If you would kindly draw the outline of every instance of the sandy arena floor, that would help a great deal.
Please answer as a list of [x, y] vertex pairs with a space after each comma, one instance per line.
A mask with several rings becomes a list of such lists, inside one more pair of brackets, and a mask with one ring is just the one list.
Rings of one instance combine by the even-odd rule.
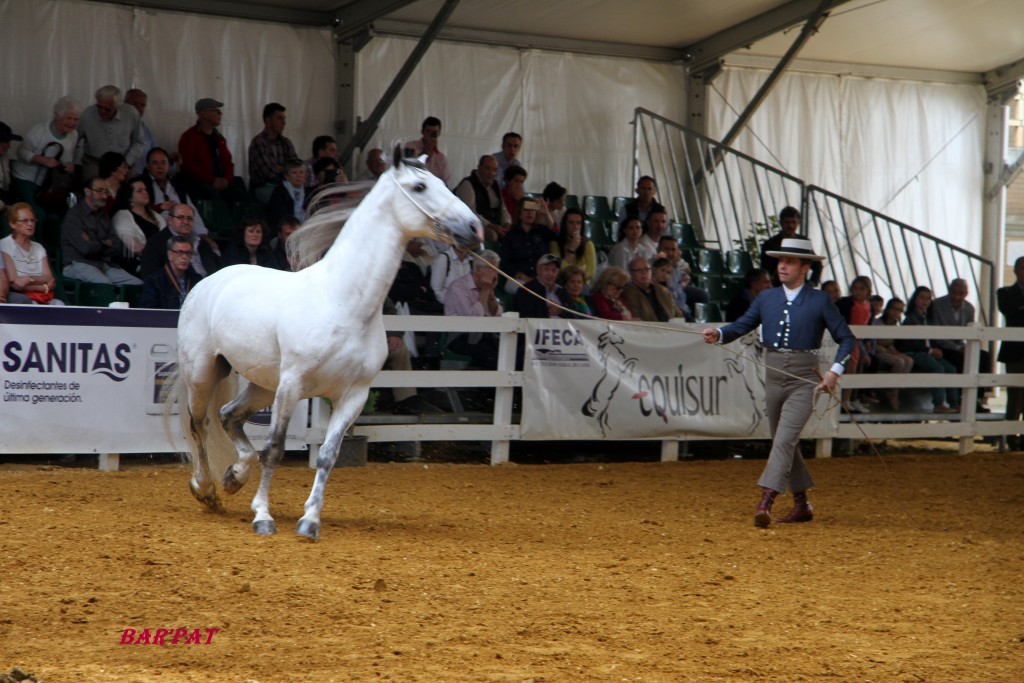
[[[0, 671], [19, 666], [51, 683], [420, 681], [424, 682], [685, 681], [972, 681], [1020, 683], [1024, 669], [1024, 455], [987, 453], [967, 456], [889, 454], [885, 467], [873, 456], [813, 461], [815, 522], [760, 531], [752, 526], [756, 478], [764, 462], [737, 460], [660, 463], [488, 466], [428, 464], [379, 464], [336, 472], [329, 487], [321, 541], [312, 545], [291, 534], [313, 476], [300, 462], [290, 461], [275, 479], [273, 508], [281, 534], [261, 539], [249, 531], [252, 482], [218, 514], [203, 512], [187, 491], [188, 469], [177, 465], [131, 465], [119, 473], [24, 464], [0, 466]], [[126, 629], [145, 630], [169, 629], [164, 644], [121, 644]]]

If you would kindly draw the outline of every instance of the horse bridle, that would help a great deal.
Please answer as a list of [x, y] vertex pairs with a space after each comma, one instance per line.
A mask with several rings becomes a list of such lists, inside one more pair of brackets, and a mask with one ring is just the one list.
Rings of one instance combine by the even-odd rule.
[[[391, 178], [403, 195], [431, 221], [432, 228], [438, 240], [450, 244], [454, 243], [452, 239], [442, 230], [441, 223], [441, 216], [446, 215], [446, 210], [439, 217], [428, 210], [421, 204], [403, 187], [394, 174], [391, 174]], [[444, 207], [450, 206], [452, 201], [462, 201], [454, 196]], [[424, 169], [417, 168], [417, 172], [426, 173], [430, 172]]]

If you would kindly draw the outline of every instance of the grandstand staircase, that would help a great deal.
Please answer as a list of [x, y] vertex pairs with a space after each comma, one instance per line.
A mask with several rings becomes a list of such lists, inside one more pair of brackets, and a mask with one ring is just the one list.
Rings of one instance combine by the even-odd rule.
[[[802, 231], [827, 258], [821, 279], [837, 281], [842, 292], [856, 275], [868, 275], [874, 284], [874, 292], [886, 299], [898, 297], [906, 301], [917, 285], [927, 285], [940, 296], [952, 278], [965, 278], [979, 300], [978, 313], [981, 324], [994, 324], [995, 270], [991, 261], [822, 188], [813, 185], [640, 107], [634, 113], [634, 179], [647, 174], [659, 179], [659, 200], [669, 211], [672, 228], [699, 282], [722, 308], [739, 286], [747, 269], [759, 262], [759, 244], [777, 231], [777, 213], [787, 205], [799, 208], [803, 217]], [[610, 236], [607, 221], [611, 220], [606, 198], [584, 198], [589, 231], [599, 249]], [[713, 308], [705, 313], [705, 321], [714, 322], [721, 314]]]

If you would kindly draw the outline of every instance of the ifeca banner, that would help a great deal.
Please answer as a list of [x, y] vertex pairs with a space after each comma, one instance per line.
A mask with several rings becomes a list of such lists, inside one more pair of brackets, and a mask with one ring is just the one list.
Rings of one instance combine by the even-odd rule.
[[[764, 352], [755, 332], [724, 347], [705, 344], [700, 333], [705, 326], [672, 321], [679, 331], [586, 320], [535, 319], [527, 322], [521, 439], [618, 439], [678, 437], [770, 438], [765, 406]], [[802, 436], [809, 438], [826, 438], [836, 432], [837, 412], [822, 395]], [[819, 356], [822, 373], [829, 368], [836, 348], [827, 336]]]
[[[176, 367], [177, 311], [73, 307], [0, 305], [0, 365], [3, 381], [2, 404], [3, 418], [0, 422], [0, 453], [136, 453], [185, 451], [177, 417], [169, 421], [175, 438], [169, 442], [164, 427], [163, 383]], [[288, 427], [287, 449], [304, 448], [309, 401], [301, 401]], [[244, 428], [256, 447], [261, 447], [269, 434], [270, 408], [252, 415]], [[178, 413], [176, 404], [170, 412]]]

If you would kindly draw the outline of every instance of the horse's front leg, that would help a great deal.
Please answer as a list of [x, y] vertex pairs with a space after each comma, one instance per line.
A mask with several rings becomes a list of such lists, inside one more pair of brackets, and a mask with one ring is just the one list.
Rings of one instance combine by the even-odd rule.
[[227, 469], [222, 477], [225, 493], [233, 494], [240, 490], [249, 479], [252, 467], [258, 454], [243, 429], [246, 420], [258, 410], [271, 404], [274, 397], [273, 392], [249, 382], [235, 399], [221, 408], [219, 416], [225, 431], [233, 442], [238, 455], [238, 461]]
[[315, 480], [309, 496], [304, 505], [304, 514], [297, 524], [296, 533], [314, 542], [318, 541], [321, 524], [320, 515], [323, 503], [323, 497], [326, 485], [340, 452], [340, 447], [346, 431], [362, 410], [369, 392], [369, 385], [353, 390], [339, 399], [333, 399], [334, 411], [329, 421], [325, 440], [318, 453]]
[[251, 504], [254, 517], [252, 524], [254, 532], [261, 535], [268, 535], [276, 533], [276, 526], [269, 510], [269, 491], [272, 478], [275, 471], [284, 455], [287, 430], [290, 418], [298, 401], [298, 393], [282, 383], [275, 397], [271, 425], [271, 433], [260, 456], [260, 460], [262, 468], [260, 484]]

